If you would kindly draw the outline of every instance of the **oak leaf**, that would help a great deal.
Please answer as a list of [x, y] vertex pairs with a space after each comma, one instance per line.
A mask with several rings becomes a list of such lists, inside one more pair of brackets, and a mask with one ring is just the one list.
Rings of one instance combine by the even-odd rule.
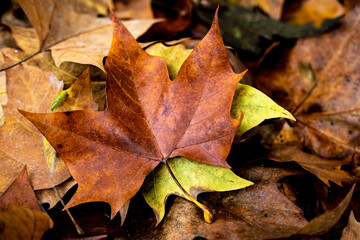
[[120, 21], [113, 14], [114, 32], [112, 45], [106, 62], [105, 69], [108, 75], [107, 89], [108, 109], [101, 112], [85, 110], [60, 113], [40, 114], [21, 111], [45, 136], [66, 163], [72, 175], [79, 185], [78, 190], [66, 207], [71, 207], [81, 203], [93, 201], [105, 201], [111, 205], [111, 217], [113, 217], [128, 200], [134, 196], [141, 186], [145, 177], [160, 163], [166, 163], [167, 159], [177, 156], [184, 156], [202, 163], [223, 167], [229, 167], [225, 161], [240, 121], [230, 117], [230, 110], [235, 88], [244, 73], [236, 74], [232, 71], [220, 33], [216, 15], [211, 29], [186, 60], [174, 81], [170, 80], [164, 59], [146, 54]]

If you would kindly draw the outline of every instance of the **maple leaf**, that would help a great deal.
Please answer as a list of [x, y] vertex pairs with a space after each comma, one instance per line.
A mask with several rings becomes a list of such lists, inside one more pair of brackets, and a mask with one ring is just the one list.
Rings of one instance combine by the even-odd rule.
[[104, 68], [108, 74], [107, 87], [108, 109], [101, 112], [84, 110], [60, 113], [42, 114], [21, 111], [45, 136], [67, 164], [70, 172], [79, 185], [77, 192], [67, 205], [67, 207], [90, 201], [105, 201], [111, 205], [112, 219], [122, 206], [132, 198], [142, 185], [145, 177], [161, 162], [166, 164], [167, 159], [177, 156], [184, 156], [202, 163], [229, 168], [226, 159], [240, 121], [230, 117], [230, 110], [235, 88], [244, 73], [236, 74], [232, 71], [218, 26], [216, 13], [211, 29], [186, 60], [174, 81], [170, 80], [164, 59], [146, 54], [119, 20], [112, 14], [114, 25], [114, 33], [112, 45]]
[[[239, 177], [229, 169], [199, 163], [183, 157], [179, 157], [177, 158], [169, 159], [169, 163], [168, 163], [177, 179], [186, 192], [190, 193], [191, 197], [187, 196], [175, 182], [164, 165], [160, 166], [149, 175], [145, 181], [142, 191], [144, 197], [148, 204], [152, 207], [157, 219], [157, 224], [160, 223], [165, 214], [165, 204], [168, 197], [172, 194], [180, 196], [196, 203], [197, 201], [193, 201], [201, 192], [224, 191], [229, 191], [247, 187], [253, 184], [253, 183]], [[196, 178], [192, 177], [196, 174]]]

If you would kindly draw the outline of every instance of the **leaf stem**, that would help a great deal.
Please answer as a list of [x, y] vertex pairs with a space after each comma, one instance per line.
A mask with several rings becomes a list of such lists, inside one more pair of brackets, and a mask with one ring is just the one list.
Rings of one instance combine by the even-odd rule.
[[[73, 223], [76, 229], [78, 235], [84, 235], [84, 231], [81, 228], [77, 223], [68, 209], [66, 209], [66, 211], [68, 215]], [[59, 199], [59, 200], [64, 207], [65, 205], [62, 199], [55, 186], [53, 188]]]
[[202, 209], [204, 214], [204, 218], [205, 222], [210, 223], [212, 223], [214, 220], [214, 216], [210, 209], [206, 206], [199, 202], [188, 193], [182, 186], [175, 176], [173, 172], [167, 162], [167, 159], [164, 163], [168, 171], [173, 179], [177, 185], [186, 196], [189, 200], [196, 204], [198, 207]]
[[42, 52], [41, 48], [40, 50], [39, 50], [31, 55], [16, 63], [0, 70], [0, 72], [7, 70], [20, 64], [32, 58]]

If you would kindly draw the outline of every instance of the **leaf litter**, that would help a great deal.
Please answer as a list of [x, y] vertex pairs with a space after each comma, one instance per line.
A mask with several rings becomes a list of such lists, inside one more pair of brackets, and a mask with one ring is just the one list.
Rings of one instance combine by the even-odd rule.
[[[297, 150], [301, 156], [304, 155], [304, 157], [306, 156], [310, 158], [313, 156], [316, 157], [313, 159], [317, 159], [318, 162], [320, 158], [324, 158], [324, 167], [326, 170], [328, 166], [327, 161], [327, 159], [330, 157], [334, 157], [334, 156], [339, 159], [331, 159], [331, 160], [334, 164], [336, 163], [335, 162], [340, 164], [338, 165], [336, 165], [335, 164], [333, 169], [330, 166], [329, 171], [329, 172], [325, 174], [324, 182], [325, 182], [331, 186], [333, 186], [330, 181], [330, 183], [329, 184], [328, 180], [340, 184], [344, 184], [344, 186], [348, 186], [347, 183], [348, 182], [347, 179], [349, 178], [344, 176], [346, 175], [350, 177], [351, 179], [350, 175], [348, 175], [345, 168], [349, 166], [355, 166], [352, 164], [356, 163], [357, 159], [356, 150], [354, 154], [354, 152], [348, 149], [344, 155], [344, 151], [339, 150], [333, 151], [334, 148], [332, 144], [328, 145], [323, 143], [320, 148], [320, 146], [319, 145], [317, 149], [322, 149], [324, 150], [319, 154], [323, 156], [319, 158], [315, 155], [312, 154], [314, 153], [312, 149], [313, 149], [311, 145], [314, 144], [319, 144], [315, 142], [317, 141], [308, 142], [310, 141], [304, 141], [304, 136], [306, 136], [307, 135], [303, 132], [302, 132], [298, 130], [302, 130], [299, 126], [297, 129], [293, 127], [296, 126], [302, 124], [307, 120], [301, 117], [305, 114], [313, 119], [325, 118], [324, 119], [324, 121], [319, 123], [325, 123], [325, 126], [328, 122], [329, 126], [334, 126], [334, 125], [339, 127], [339, 129], [346, 127], [346, 125], [343, 126], [345, 127], [340, 127], [343, 122], [342, 120], [343, 116], [347, 116], [348, 112], [351, 112], [351, 114], [353, 113], [351, 109], [350, 110], [346, 110], [342, 112], [328, 112], [324, 113], [322, 112], [318, 113], [319, 106], [320, 106], [324, 103], [321, 103], [317, 105], [310, 105], [310, 111], [308, 110], [303, 110], [303, 105], [306, 105], [309, 100], [308, 98], [312, 98], [311, 97], [311, 96], [318, 86], [319, 83], [321, 83], [321, 81], [319, 81], [319, 79], [321, 80], [322, 77], [318, 75], [318, 70], [312, 65], [314, 64], [303, 63], [298, 66], [302, 65], [301, 66], [299, 71], [302, 75], [303, 77], [303, 79], [307, 79], [309, 82], [306, 83], [308, 87], [307, 89], [309, 90], [310, 89], [311, 90], [308, 95], [310, 96], [310, 97], [302, 95], [299, 95], [299, 97], [297, 102], [298, 103], [291, 106], [293, 107], [288, 107], [288, 105], [286, 105], [290, 102], [291, 104], [291, 101], [288, 102], [284, 101], [280, 102], [283, 104], [280, 104], [286, 108], [286, 109], [293, 110], [290, 112], [295, 113], [295, 114], [296, 119], [301, 121], [299, 123], [299, 121], [295, 123], [293, 122], [286, 122], [288, 123], [284, 124], [288, 126], [286, 131], [287, 131], [291, 134], [289, 134], [285, 137], [290, 137], [289, 140], [292, 139], [292, 140], [296, 139], [298, 141], [302, 141], [301, 143], [305, 144], [304, 145], [303, 150], [307, 151], [305, 152], [301, 152], [301, 149]], [[229, 216], [229, 210], [226, 208], [231, 208], [233, 204], [228, 204], [226, 207], [219, 210], [219, 207], [223, 205], [224, 204], [220, 204], [222, 201], [224, 195], [222, 194], [224, 193], [215, 193], [211, 194], [201, 194], [199, 195], [199, 199], [197, 199], [200, 204], [205, 204], [218, 211], [212, 213], [214, 214], [217, 220], [214, 222], [212, 226], [218, 225], [220, 228], [216, 227], [210, 228], [206, 228], [206, 232], [211, 233], [206, 236], [210, 239], [212, 239], [211, 235], [212, 236], [220, 236], [218, 235], [221, 228], [220, 226], [230, 226], [232, 227], [226, 229], [233, 229], [235, 230], [242, 226], [242, 223], [241, 223], [237, 220], [233, 222], [229, 220], [234, 216], [233, 214], [238, 212], [238, 210], [233, 211]], [[195, 214], [192, 216], [196, 217], [196, 216], [201, 218], [200, 216], [203, 214], [199, 213], [199, 209], [193, 208], [190, 202], [181, 202], [184, 203], [182, 206], [188, 206], [194, 210], [196, 210], [191, 213], [189, 212], [190, 213], [184, 215], [184, 212], [187, 212], [186, 207], [179, 207], [179, 210], [178, 207], [178, 198], [170, 197], [170, 202], [166, 205], [171, 206], [170, 212], [166, 215], [166, 216], [163, 222], [160, 223], [156, 229], [155, 227], [156, 230], [152, 236], [152, 238], [155, 238], [160, 239], [164, 236], [167, 236], [165, 235], [161, 235], [159, 231], [158, 230], [164, 231], [163, 230], [163, 225], [167, 225], [167, 221], [168, 219], [172, 219], [172, 213], [173, 209], [178, 210], [178, 215], [176, 215], [174, 224], [183, 222], [184, 221], [186, 222], [184, 219], [190, 216], [189, 214]], [[274, 231], [272, 231], [268, 232], [267, 230], [273, 228], [271, 227], [276, 227], [276, 225], [273, 226], [270, 224], [267, 229], [266, 222], [266, 218], [268, 218], [260, 214], [257, 218], [255, 217], [253, 221], [252, 227], [256, 227], [254, 228], [258, 230], [250, 230], [248, 229], [250, 228], [243, 228], [248, 230], [245, 230], [244, 230], [245, 235], [243, 236], [252, 236], [252, 240], [255, 237], [261, 238], [261, 236], [263, 236], [262, 238], [274, 237], [275, 236], [270, 234], [274, 234]], [[117, 236], [122, 236], [121, 232], [122, 232], [126, 235], [122, 235], [125, 236], [130, 236], [128, 234], [132, 234], [131, 236], [140, 236], [141, 235], [136, 235], [136, 231], [134, 232], [129, 232], [127, 234], [124, 233], [124, 229], [126, 232], [126, 228], [123, 228], [125, 227], [129, 228], [130, 225], [128, 224], [131, 222], [138, 221], [136, 216], [132, 215], [134, 214], [134, 206], [130, 205], [130, 210], [129, 208], [130, 214], [128, 217], [128, 219], [125, 223], [125, 226], [121, 228], [120, 227], [120, 231]], [[290, 195], [293, 194], [296, 192], [297, 185], [292, 186], [291, 185], [287, 185], [288, 187], [292, 187], [293, 188], [295, 186], [295, 189], [290, 190], [283, 190], [282, 194], [281, 192], [277, 192], [278, 196], [284, 196], [284, 201], [286, 198], [290, 198], [290, 200], [298, 204], [299, 198], [301, 199], [302, 198], [301, 195]], [[316, 232], [307, 231], [306, 234], [311, 234], [309, 235], [318, 234], [323, 234], [328, 231], [330, 227], [326, 227], [335, 224], [337, 220], [342, 214], [341, 209], [341, 211], [336, 213], [336, 215], [335, 212], [328, 214], [335, 214], [337, 217], [335, 219], [331, 224], [324, 222], [320, 224], [321, 225], [316, 225], [317, 227], [315, 228], [319, 229], [323, 229], [322, 232], [314, 233]], [[273, 123], [282, 123], [285, 121], [283, 120], [266, 120], [259, 129], [265, 129], [262, 127], [269, 126]], [[233, 112], [235, 108], [235, 112], [239, 113], [237, 116], [238, 118], [243, 117], [243, 121], [247, 120], [246, 119], [246, 113], [241, 114], [239, 110], [236, 110], [236, 107], [233, 103], [232, 110]], [[176, 76], [179, 68], [178, 65], [175, 67], [175, 71], [170, 70], [170, 65], [168, 63], [168, 59], [164, 58], [167, 60], [167, 66], [169, 69], [169, 73], [171, 76], [171, 72], [175, 72], [176, 73], [172, 75], [175, 76]], [[242, 131], [244, 132], [248, 132], [243, 136], [247, 137], [251, 136], [251, 133], [254, 129], [255, 130], [261, 134], [263, 133], [260, 131], [258, 131], [258, 128], [255, 128], [248, 131]], [[244, 190], [238, 190], [234, 192], [230, 192], [225, 194], [228, 196], [232, 196], [235, 192], [239, 191], [243, 191], [245, 194], [248, 189], [249, 191], [254, 187], [251, 187]], [[190, 227], [188, 224], [187, 228], [190, 229], [200, 229], [202, 228], [198, 226], [200, 225], [194, 224], [196, 225], [192, 224], [194, 225]], [[313, 170], [313, 174], [314, 173], [321, 177], [322, 174], [319, 174], [320, 172], [316, 165], [314, 165], [315, 167], [315, 170]], [[234, 232], [229, 231], [231, 232], [225, 232], [227, 233], [226, 237], [236, 236], [237, 233], [233, 231]], [[252, 212], [256, 212], [257, 211], [256, 208], [251, 211], [245, 212], [242, 210], [243, 211], [242, 214], [246, 216], [246, 212], [250, 217]], [[239, 166], [236, 166], [240, 163], [236, 163], [234, 162], [234, 158], [232, 161], [231, 159], [231, 165], [233, 164], [235, 163], [235, 165], [236, 167], [236, 173], [241, 173], [237, 170], [239, 170]], [[351, 121], [355, 124], [353, 125], [356, 126], [356, 119], [358, 119], [358, 117], [357, 116], [353, 114], [352, 117]], [[344, 174], [341, 181], [337, 182], [337, 173], [340, 173], [341, 171], [341, 175]], [[263, 222], [264, 224], [264, 229], [262, 230], [266, 229], [266, 234], [263, 232], [259, 231], [260, 228], [261, 230], [261, 224], [260, 224], [257, 223]], [[281, 231], [280, 229], [279, 234], [282, 233], [284, 234], [283, 236], [284, 236], [287, 228], [286, 224], [285, 224], [282, 229], [284, 231]], [[267, 60], [267, 57], [265, 57], [265, 61], [262, 62], [262, 65], [261, 68], [257, 71], [261, 73], [263, 70], [263, 64], [265, 64]], [[121, 215], [121, 221], [123, 224], [125, 213], [124, 215], [124, 210], [120, 210], [120, 212], [123, 212]], [[261, 186], [260, 182], [257, 181], [259, 180], [254, 180], [254, 178], [249, 178], [249, 180], [251, 180], [255, 182], [255, 188], [257, 184], [260, 184]], [[343, 204], [342, 206], [341, 203], [338, 207], [343, 209], [346, 208], [347, 204]], [[253, 124], [248, 125], [251, 126], [247, 129], [253, 128], [253, 127], [258, 124], [254, 124], [252, 121], [248, 121]], [[326, 134], [319, 134], [319, 131], [318, 131], [317, 132], [317, 134], [322, 137], [325, 138], [327, 137]], [[99, 236], [103, 236], [107, 232], [101, 231], [99, 231]], [[177, 45], [180, 47], [178, 51], [177, 50], [178, 53], [182, 52], [182, 50], [184, 50], [181, 45]], [[316, 132], [316, 130], [318, 130], [318, 126], [314, 126], [311, 130]], [[261, 120], [259, 120], [260, 122], [268, 118], [264, 114], [264, 117], [261, 117]], [[282, 138], [286, 135], [283, 135], [283, 137], [280, 136], [280, 140], [284, 142], [284, 140], [287, 141], [288, 139], [284, 138], [286, 139]], [[186, 52], [190, 52], [189, 53], [191, 52], [187, 50], [183, 51], [186, 53], [185, 54], [184, 58], [185, 60], [188, 54]], [[350, 130], [351, 131], [347, 133], [351, 134], [349, 135], [353, 134], [354, 129], [356, 129], [356, 127], [354, 127], [354, 128]], [[241, 206], [236, 204], [241, 204], [239, 200], [239, 202], [235, 201], [237, 202], [233, 202], [236, 206], [240, 206], [240, 210], [241, 208]], [[252, 154], [251, 153], [243, 152], [243, 156], [244, 155], [248, 156]], [[233, 144], [233, 148], [237, 148], [239, 145], [239, 143], [235, 144]], [[172, 57], [171, 55], [172, 49], [169, 49], [169, 54], [168, 54], [170, 58]], [[253, 80], [256, 80], [257, 75], [256, 74], [254, 79], [253, 76], [251, 76], [249, 77]], [[249, 85], [249, 87], [246, 86], [248, 85], [241, 85], [241, 84], [237, 87], [242, 86], [247, 87], [247, 88], [252, 89]], [[315, 218], [313, 219], [317, 219], [317, 217], [316, 216], [319, 216], [321, 218], [321, 212], [320, 215], [315, 213]], [[276, 184], [274, 185], [273, 186], [273, 190], [276, 190], [277, 188]], [[247, 178], [247, 177], [246, 173], [245, 175], [240, 174], [240, 176]], [[324, 208], [323, 206], [323, 210], [326, 212], [328, 212], [327, 208], [326, 207]], [[269, 85], [267, 86], [271, 91], [272, 86], [273, 85]], [[149, 231], [151, 231], [155, 230], [152, 228], [151, 227], [151, 223], [150, 226]], [[305, 206], [300, 205], [304, 210], [308, 211], [308, 209], [303, 208]], [[257, 138], [256, 134], [255, 136], [252, 137], [255, 141]], [[97, 85], [99, 83], [93, 82], [93, 86]], [[247, 165], [242, 165], [245, 169], [248, 168]], [[81, 209], [82, 204], [81, 206], [74, 208], [75, 209]], [[283, 160], [287, 161], [291, 159], [291, 158], [287, 157], [288, 158]], [[265, 194], [266, 190], [265, 192], [261, 192], [261, 190], [259, 190], [259, 193]], [[159, 49], [164, 48], [161, 44], [157, 46], [159, 46], [161, 48]], [[340, 159], [344, 159], [344, 156], [347, 156], [346, 160], [342, 160]], [[296, 177], [300, 179], [303, 178], [302, 175], [298, 177]], [[346, 197], [347, 200], [345, 201], [350, 201], [349, 198], [350, 197]], [[245, 160], [243, 159], [245, 158], [241, 157], [241, 162]], [[257, 87], [258, 82], [256, 81], [254, 81]], [[275, 96], [275, 102], [279, 101], [278, 100]], [[291, 151], [289, 151], [289, 156], [291, 155], [292, 157]], [[341, 134], [344, 133], [339, 130], [334, 130], [336, 131], [340, 131]], [[278, 163], [281, 164], [277, 166], [283, 166], [281, 165], [285, 163]], [[308, 218], [305, 220], [309, 221], [312, 220]], [[272, 95], [273, 99], [275, 95], [270, 94], [271, 97]], [[153, 224], [156, 224], [156, 220], [155, 221], [154, 219]], [[338, 143], [342, 141], [337, 141], [336, 144], [340, 144]], [[62, 194], [64, 194], [66, 193], [66, 189], [65, 192], [64, 190]], [[196, 199], [197, 194], [193, 195]], [[129, 206], [128, 203], [130, 202], [123, 204]], [[282, 135], [284, 133], [285, 129], [282, 132], [281, 130]], [[296, 166], [292, 164], [293, 165], [285, 165], [288, 166]], [[265, 172], [261, 171], [259, 172], [262, 174]], [[321, 184], [320, 180], [319, 182], [315, 184]], [[245, 224], [248, 224], [252, 221], [249, 221]], [[270, 55], [273, 53], [270, 52], [270, 53], [271, 54], [267, 56], [271, 57]], [[268, 93], [269, 91], [268, 92], [265, 88], [265, 92]], [[225, 221], [221, 220], [225, 217]], [[277, 50], [276, 47], [272, 50]], [[254, 89], [254, 93], [255, 92], [258, 90]], [[279, 109], [279, 113], [280, 112], [283, 110]], [[306, 169], [311, 172], [311, 169]], [[338, 30], [336, 29], [333, 31], [335, 32]], [[250, 143], [252, 141], [254, 140], [250, 139]], [[341, 202], [338, 200], [334, 202]], [[287, 10], [286, 7], [288, 6], [285, 6], [285, 10]], [[240, 134], [238, 137], [239, 138], [241, 138]], [[257, 166], [258, 164], [258, 162], [254, 162], [256, 163]], [[307, 193], [303, 196], [306, 197]], [[238, 216], [243, 217], [241, 214]], [[280, 41], [280, 47], [282, 43]], [[65, 66], [63, 62], [62, 66]], [[169, 78], [172, 79], [174, 79], [174, 77]], [[71, 80], [72, 83], [75, 80]], [[47, 109], [47, 111], [50, 111], [50, 109]], [[343, 138], [345, 137], [341, 136], [339, 137]], [[342, 166], [342, 169], [340, 169], [340, 166]], [[250, 169], [254, 170], [254, 169], [250, 167]], [[321, 192], [318, 192], [318, 194], [321, 194]], [[219, 196], [219, 198], [216, 198], [216, 196]], [[117, 221], [115, 218], [113, 221]], [[276, 134], [274, 131], [273, 135]], [[276, 221], [283, 219], [281, 218]], [[299, 146], [302, 146], [298, 144], [296, 144]], [[320, 153], [315, 151], [315, 153]], [[223, 169], [229, 171], [231, 170]], [[289, 170], [292, 172], [293, 172], [293, 170]], [[278, 180], [275, 180], [275, 184], [276, 182]], [[337, 208], [334, 208], [334, 212], [335, 210]], [[300, 211], [300, 216], [301, 214], [301, 209]], [[92, 232], [92, 230], [88, 230], [91, 232]], [[351, 11], [349, 14], [346, 15], [350, 15]], [[101, 232], [103, 234], [101, 235], [100, 232]], [[346, 3], [344, 4], [348, 4], [350, 3]], [[323, 36], [317, 38], [319, 38], [319, 39]], [[265, 154], [264, 157], [265, 158], [266, 158]], [[300, 160], [298, 160], [299, 162], [300, 164]], [[224, 168], [220, 168], [218, 169], [222, 169]], [[340, 199], [340, 197], [336, 199]], [[127, 207], [125, 210], [127, 211]], [[326, 218], [325, 216], [325, 218], [323, 217], [325, 220]], [[147, 220], [149, 221], [151, 222], [151, 220]], [[57, 227], [56, 225], [55, 223], [55, 227]], [[145, 236], [149, 236], [147, 235], [145, 234]], [[86, 11], [83, 12], [87, 12], [87, 9]], [[82, 72], [83, 70], [79, 71]], [[65, 96], [66, 94], [62, 95]], [[309, 150], [308, 148], [310, 148], [310, 151]], [[179, 229], [180, 231], [180, 228], [176, 228]], [[29, 50], [31, 50], [30, 47]], [[286, 86], [286, 85], [287, 84], [283, 85]], [[95, 98], [98, 99], [98, 97]], [[233, 115], [232, 115], [233, 117], [235, 116]], [[248, 116], [251, 117], [251, 115]], [[278, 138], [279, 136], [279, 135], [277, 136]], [[317, 167], [318, 170], [316, 170]], [[148, 181], [144, 182], [147, 183], [147, 182]], [[278, 184], [277, 184], [278, 186], [280, 185]], [[293, 193], [290, 192], [293, 191]], [[194, 203], [196, 202], [194, 201], [193, 201]], [[293, 205], [293, 206], [297, 207], [294, 205]], [[341, 204], [342, 207], [340, 207]], [[257, 226], [256, 226], [257, 224], [259, 225]], [[171, 230], [171, 228], [168, 229]], [[183, 233], [185, 233], [185, 232], [181, 232]], [[242, 57], [241, 55], [240, 58]], [[250, 83], [251, 85], [251, 80]], [[287, 115], [290, 116], [292, 115]], [[246, 134], [249, 133], [250, 133], [250, 134]], [[271, 144], [270, 147], [271, 149]], [[217, 168], [219, 167], [214, 167]], [[70, 183], [73, 184], [75, 183]], [[327, 187], [322, 187], [325, 188]], [[317, 221], [320, 222], [317, 220], [315, 222]], [[304, 233], [306, 232], [301, 232]], [[251, 71], [250, 74], [251, 75]]]

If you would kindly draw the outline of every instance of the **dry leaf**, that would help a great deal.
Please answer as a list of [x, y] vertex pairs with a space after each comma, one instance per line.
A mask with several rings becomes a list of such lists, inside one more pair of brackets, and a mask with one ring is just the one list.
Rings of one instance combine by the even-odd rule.
[[38, 202], [28, 177], [26, 167], [24, 167], [20, 174], [5, 192], [0, 197], [0, 239], [40, 239], [45, 232], [53, 226], [53, 222], [47, 214], [43, 212], [41, 207]]
[[[113, 29], [111, 21], [107, 19], [104, 19], [104, 24], [91, 31], [87, 31], [81, 34], [79, 34], [51, 47], [52, 55], [57, 66], [60, 66], [64, 62], [68, 61], [83, 64], [90, 64], [96, 66], [104, 71], [103, 62], [103, 58], [108, 54], [111, 44]], [[155, 23], [162, 20], [156, 19], [135, 19], [133, 20], [125, 20], [123, 23], [135, 38], [139, 37], [151, 27]]]
[[281, 162], [288, 162], [295, 161], [305, 169], [313, 174], [330, 187], [329, 180], [341, 186], [342, 186], [342, 182], [353, 182], [355, 179], [347, 172], [340, 169], [345, 162], [341, 160], [329, 159], [325, 159], [315, 155], [303, 152], [295, 146], [290, 146], [277, 144], [272, 147], [271, 158], [273, 160]]
[[[228, 168], [226, 160], [231, 144], [240, 121], [231, 118], [230, 113], [231, 104], [236, 86], [243, 74], [236, 74], [232, 71], [220, 33], [216, 16], [211, 30], [185, 61], [174, 81], [170, 81], [164, 58], [147, 55], [117, 18], [113, 15], [114, 27], [114, 34], [112, 46], [105, 67], [108, 74], [107, 91], [108, 109], [102, 112], [90, 111], [77, 111], [61, 113], [38, 114], [22, 111], [23, 115], [30, 119], [45, 136], [67, 164], [73, 177], [79, 183], [79, 188], [67, 207], [90, 201], [105, 201], [111, 205], [111, 217], [113, 218], [120, 209], [140, 188], [145, 178], [158, 164], [176, 156], [184, 156], [200, 162]], [[90, 170], [84, 174], [83, 168]]]
[[342, 235], [341, 240], [349, 240], [360, 239], [360, 224], [355, 218], [353, 211], [351, 211], [348, 224], [344, 229]]
[[135, 1], [116, 1], [115, 4], [115, 9], [116, 9], [115, 13], [118, 18], [123, 19], [152, 19], [154, 18], [152, 9], [151, 4], [151, 0], [137, 0]]
[[301, 5], [294, 11], [285, 11], [285, 16], [282, 17], [288, 22], [297, 25], [305, 24], [310, 22], [314, 22], [315, 26], [320, 27], [324, 20], [338, 17], [344, 14], [345, 10], [339, 1], [335, 0], [304, 0], [299, 2], [301, 3], [295, 2]]
[[229, 2], [236, 5], [245, 7], [250, 8], [257, 6], [259, 7], [271, 17], [277, 20], [280, 20], [283, 8], [284, 0], [270, 0], [272, 1], [264, 0], [226, 0]]
[[163, 222], [151, 232], [144, 236], [133, 236], [139, 239], [181, 239], [186, 240], [190, 239], [203, 238], [211, 240], [216, 239], [245, 239], [243, 240], [278, 238], [284, 237], [297, 231], [303, 227], [308, 223], [304, 217], [302, 210], [293, 203], [280, 192], [276, 183], [280, 178], [300, 173], [296, 171], [275, 168], [253, 167], [249, 167], [241, 171], [240, 175], [257, 183], [255, 185], [246, 189], [221, 194], [222, 197], [217, 205], [218, 211], [215, 216], [216, 220], [211, 224], [207, 224], [201, 221], [201, 212], [192, 204], [178, 198], [177, 197], [170, 207], [169, 212]]
[[274, 66], [271, 64], [260, 72], [254, 79], [257, 87], [285, 107], [291, 110], [298, 122], [294, 125], [294, 130], [300, 138], [304, 138], [305, 147], [324, 157], [331, 158], [343, 158], [355, 152], [360, 152], [360, 129], [360, 116], [359, 73], [358, 58], [360, 54], [359, 43], [360, 36], [358, 31], [360, 20], [360, 5], [347, 14], [340, 28], [321, 36], [299, 40], [294, 48], [280, 61]]
[[[25, 118], [19, 113], [17, 109], [39, 112], [49, 112], [51, 102], [61, 90], [63, 85], [52, 73], [45, 72], [36, 67], [24, 65], [19, 65], [6, 71], [7, 85], [8, 103], [3, 107], [5, 115], [5, 123], [0, 129], [0, 143], [1, 147], [0, 156], [0, 160], [2, 164], [0, 171], [0, 192], [4, 191], [16, 177], [26, 163], [27, 165], [31, 183], [35, 189], [49, 188], [64, 181], [70, 177], [69, 173], [63, 162], [59, 162], [54, 171], [50, 172], [45, 156], [45, 151], [43, 143], [43, 137], [39, 131]], [[5, 57], [5, 61], [7, 65], [14, 64], [13, 60]]]

